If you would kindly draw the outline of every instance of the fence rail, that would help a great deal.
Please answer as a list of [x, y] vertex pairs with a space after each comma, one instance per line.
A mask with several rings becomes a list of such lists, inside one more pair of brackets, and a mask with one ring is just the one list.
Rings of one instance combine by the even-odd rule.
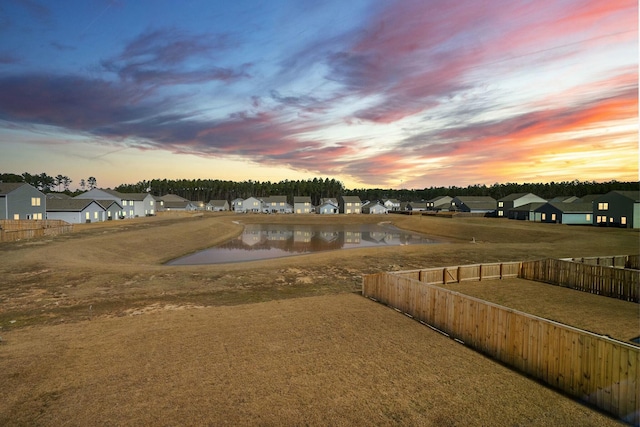
[[74, 226], [62, 220], [0, 220], [0, 242], [8, 242], [46, 236], [53, 236], [72, 231]]
[[521, 266], [522, 262], [507, 262], [503, 263], [482, 264], [459, 266], [433, 268], [395, 272], [389, 273], [405, 277], [415, 279], [424, 283], [437, 285], [438, 284], [459, 283], [465, 281], [480, 281], [490, 279], [514, 278], [519, 276]]
[[[593, 265], [597, 265], [613, 267], [628, 268], [633, 268], [637, 269], [637, 260], [638, 256], [628, 255], [616, 255], [618, 256], [594, 257], [568, 258], [561, 259], [564, 261], [569, 261]], [[634, 263], [636, 267], [633, 267]]]
[[389, 305], [444, 332], [467, 345], [617, 417], [635, 425], [640, 424], [640, 349], [632, 345], [504, 307], [417, 280], [414, 271], [410, 276], [401, 274], [381, 273], [368, 275], [363, 278], [363, 295]]
[[640, 302], [640, 271], [631, 269], [609, 267], [600, 265], [593, 265], [557, 259], [546, 259], [542, 260], [522, 262], [521, 277], [530, 280], [540, 281], [587, 292], [634, 302]]

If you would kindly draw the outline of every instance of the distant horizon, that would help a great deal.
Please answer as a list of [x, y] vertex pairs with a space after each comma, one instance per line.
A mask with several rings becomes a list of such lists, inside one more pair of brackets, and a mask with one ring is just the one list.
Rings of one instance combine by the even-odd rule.
[[150, 176], [165, 176], [169, 179], [205, 179], [269, 181], [312, 179], [317, 176], [333, 176], [349, 188], [422, 188], [432, 186], [469, 186], [477, 183], [594, 180], [634, 181], [638, 179], [638, 1], [540, 0], [535, 2], [420, 0], [370, 0], [302, 2], [292, 0], [176, 3], [145, 0], [126, 2], [108, 0], [51, 2], [7, 0], [1, 6], [0, 47], [0, 169], [39, 170], [52, 175], [64, 169], [71, 177], [94, 176], [106, 187], [141, 181]]

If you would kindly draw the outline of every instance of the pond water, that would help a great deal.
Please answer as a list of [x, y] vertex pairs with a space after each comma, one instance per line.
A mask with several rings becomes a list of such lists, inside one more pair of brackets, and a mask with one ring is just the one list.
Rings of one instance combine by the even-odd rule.
[[387, 224], [368, 224], [337, 226], [325, 225], [250, 224], [245, 226], [243, 233], [236, 238], [224, 244], [195, 253], [170, 261], [166, 265], [187, 265], [212, 264], [242, 262], [277, 258], [324, 251], [357, 248], [439, 243], [439, 242], [419, 234], [402, 230]]

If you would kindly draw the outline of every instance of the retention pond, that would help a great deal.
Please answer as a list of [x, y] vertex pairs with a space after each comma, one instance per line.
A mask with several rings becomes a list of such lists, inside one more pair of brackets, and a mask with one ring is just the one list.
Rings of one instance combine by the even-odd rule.
[[399, 229], [388, 224], [368, 224], [337, 226], [325, 225], [250, 224], [245, 226], [242, 234], [230, 241], [218, 246], [201, 251], [170, 261], [166, 265], [192, 265], [242, 262], [278, 258], [324, 251], [358, 248], [423, 244], [433, 244], [441, 242], [422, 235]]

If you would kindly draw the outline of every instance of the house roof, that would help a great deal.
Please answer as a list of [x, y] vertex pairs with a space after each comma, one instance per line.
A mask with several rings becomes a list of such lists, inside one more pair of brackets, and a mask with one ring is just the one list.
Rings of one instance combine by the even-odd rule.
[[4, 183], [0, 182], [0, 195], [4, 195], [8, 194], [21, 187], [25, 185], [30, 185], [26, 183]]
[[590, 203], [594, 201], [596, 199], [602, 196], [602, 194], [588, 194], [590, 195], [586, 195], [576, 200], [571, 200], [573, 201], [577, 201], [585, 203]]
[[532, 193], [528, 192], [529, 193], [513, 193], [504, 197], [499, 199], [499, 201], [514, 201], [527, 196], [528, 196], [540, 197]]
[[174, 194], [168, 194], [158, 197], [158, 199], [162, 200], [166, 203], [167, 202], [187, 202], [188, 200], [184, 198]]
[[311, 197], [309, 196], [294, 196], [294, 203], [310, 203], [311, 201]]
[[533, 211], [546, 204], [545, 202], [531, 202], [533, 203], [529, 203], [513, 208], [511, 208], [510, 211], [517, 212], [529, 212]]
[[591, 203], [569, 202], [549, 202], [536, 209], [536, 211], [543, 210], [544, 206], [550, 205], [558, 210], [563, 213], [592, 213], [593, 209]]
[[71, 199], [72, 197], [64, 193], [47, 193], [46, 196], [48, 200], [53, 199]]
[[278, 195], [274, 195], [276, 196], [271, 196], [262, 198], [263, 203], [285, 203], [287, 202], [287, 198], [286, 196]]
[[48, 199], [46, 205], [46, 211], [49, 212], [57, 211], [72, 212], [79, 212], [84, 210], [90, 205], [95, 202], [99, 206], [104, 209], [105, 208], [92, 199], [72, 199]]
[[361, 203], [361, 199], [357, 196], [342, 196], [342, 198], [343, 202], [348, 203]]
[[164, 203], [164, 207], [167, 209], [186, 209], [186, 208], [191, 202], [187, 200], [179, 201], [166, 201], [165, 199]]
[[214, 207], [224, 207], [228, 205], [228, 204], [227, 200], [210, 200], [208, 204]]
[[634, 201], [635, 202], [640, 202], [640, 192], [638, 191], [612, 191], [612, 193], [616, 193]]
[[117, 207], [121, 209], [122, 207], [117, 201], [113, 200], [96, 200], [96, 202], [102, 206], [105, 210], [109, 209], [111, 206], [111, 205], [115, 204]]

